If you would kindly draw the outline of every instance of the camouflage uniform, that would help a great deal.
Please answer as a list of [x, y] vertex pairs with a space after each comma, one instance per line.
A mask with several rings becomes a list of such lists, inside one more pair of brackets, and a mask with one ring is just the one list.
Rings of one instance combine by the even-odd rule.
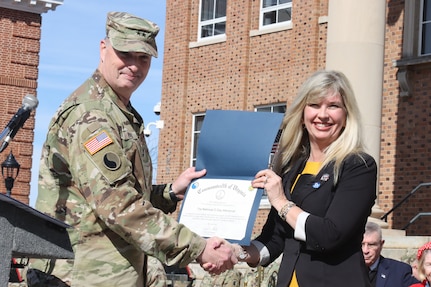
[[[74, 260], [31, 260], [31, 267], [55, 276], [72, 286], [144, 286], [146, 271], [146, 254], [153, 256], [165, 264], [177, 264], [185, 266], [197, 257], [204, 249], [206, 241], [162, 212], [174, 212], [177, 203], [172, 201], [169, 195], [170, 185], [162, 185], [152, 186], [152, 166], [144, 135], [144, 124], [142, 118], [131, 105], [125, 106], [106, 82], [100, 72], [96, 70], [93, 75], [65, 100], [50, 123], [46, 140], [42, 152], [40, 167], [38, 196], [36, 204], [37, 209], [72, 226], [68, 231], [75, 256]], [[125, 22], [131, 20], [123, 17]]]

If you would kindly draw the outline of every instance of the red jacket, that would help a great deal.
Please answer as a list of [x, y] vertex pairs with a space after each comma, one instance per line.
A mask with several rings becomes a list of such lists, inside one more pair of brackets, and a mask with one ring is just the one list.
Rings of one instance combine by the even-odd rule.
[[427, 283], [425, 279], [423, 282], [414, 284], [409, 286], [410, 287], [422, 287], [426, 286], [426, 282]]

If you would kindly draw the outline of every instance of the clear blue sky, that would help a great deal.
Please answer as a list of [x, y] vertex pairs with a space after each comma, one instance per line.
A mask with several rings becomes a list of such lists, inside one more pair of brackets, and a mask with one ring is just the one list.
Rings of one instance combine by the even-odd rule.
[[[106, 14], [111, 11], [128, 12], [140, 17], [148, 19], [158, 24], [161, 28], [157, 39], [159, 58], [153, 58], [151, 69], [145, 81], [132, 97], [132, 103], [144, 118], [145, 124], [159, 119], [153, 112], [153, 107], [160, 101], [161, 93], [165, 12], [166, 4], [164, 0], [149, 1], [148, 0], [64, 0], [63, 4], [59, 6], [53, 11], [42, 14], [42, 28], [37, 96], [40, 104], [36, 110], [36, 120], [34, 144], [30, 200], [30, 205], [34, 206], [37, 195], [37, 181], [41, 149], [46, 135], [49, 122], [58, 107], [66, 97], [86, 79], [91, 75], [98, 65], [99, 57], [99, 42], [105, 35]], [[149, 148], [157, 143], [158, 131], [153, 126], [152, 135], [148, 139]]]

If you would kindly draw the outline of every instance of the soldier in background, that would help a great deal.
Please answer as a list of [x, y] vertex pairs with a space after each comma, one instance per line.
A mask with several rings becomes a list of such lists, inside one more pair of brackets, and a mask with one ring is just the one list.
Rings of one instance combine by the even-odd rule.
[[98, 67], [92, 76], [88, 79], [65, 100], [51, 121], [41, 157], [38, 196], [35, 208], [70, 225], [69, 235], [75, 256], [74, 260], [32, 260], [26, 275], [29, 286], [146, 286], [147, 255], [153, 256], [165, 264], [185, 266], [194, 260], [206, 265], [213, 273], [219, 273], [231, 268], [237, 261], [228, 242], [219, 238], [212, 238], [205, 240], [163, 212], [175, 212], [177, 201], [183, 199], [185, 191], [191, 180], [203, 176], [206, 170], [197, 171], [193, 168], [186, 169], [172, 184], [152, 185], [152, 164], [145, 141], [143, 120], [130, 101], [132, 94], [145, 79], [150, 67], [152, 57], [157, 57], [157, 48], [155, 38], [160, 28], [150, 21], [122, 12], [112, 12], [107, 15], [106, 37], [100, 41], [100, 59]]
[[205, 274], [200, 285], [200, 287], [239, 287], [241, 283], [241, 278], [243, 277], [242, 273], [238, 270], [234, 269], [230, 270], [228, 270], [218, 275]]

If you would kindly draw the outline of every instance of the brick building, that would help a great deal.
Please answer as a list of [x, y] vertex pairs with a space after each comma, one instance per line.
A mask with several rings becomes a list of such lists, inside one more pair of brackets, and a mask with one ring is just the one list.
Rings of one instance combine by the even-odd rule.
[[[431, 181], [430, 115], [431, 71], [431, 0], [366, 0], [362, 1], [346, 0], [252, 0], [191, 0], [183, 1], [167, 0], [161, 116], [164, 125], [159, 138], [157, 172], [157, 182], [168, 182], [193, 163], [199, 131], [206, 110], [212, 109], [284, 111], [284, 106], [294, 98], [298, 88], [308, 75], [319, 69], [338, 69], [344, 72], [352, 82], [362, 113], [369, 150], [379, 164], [378, 197], [373, 215], [377, 220], [420, 184]], [[421, 188], [400, 207], [387, 216], [389, 228], [402, 229], [418, 212], [431, 212], [428, 202], [431, 198], [430, 190], [426, 186]], [[421, 217], [407, 228], [407, 235], [431, 235], [430, 218]], [[255, 232], [259, 232], [268, 212], [268, 205], [262, 204], [255, 226]]]
[[[23, 97], [28, 94], [36, 96], [40, 47], [42, 14], [50, 10], [54, 10], [58, 5], [62, 4], [62, 0], [46, 0], [24, 1], [2, 0], [0, 5], [0, 94], [3, 100], [2, 111], [0, 115], [0, 126], [4, 128], [13, 115], [22, 105]], [[34, 111], [31, 116], [0, 156], [0, 162], [4, 161], [11, 151], [20, 165], [19, 175], [14, 184], [12, 196], [20, 201], [28, 204], [29, 200], [33, 148]], [[0, 182], [0, 192], [5, 193], [6, 189], [4, 184]]]

